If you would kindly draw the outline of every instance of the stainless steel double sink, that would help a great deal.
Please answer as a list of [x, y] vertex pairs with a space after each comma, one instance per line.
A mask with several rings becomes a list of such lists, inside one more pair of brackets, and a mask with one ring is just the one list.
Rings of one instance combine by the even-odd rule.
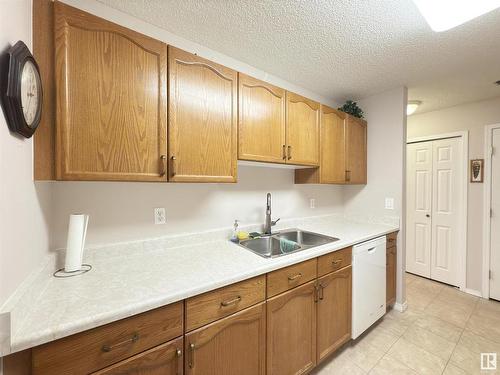
[[240, 241], [239, 245], [263, 257], [269, 258], [282, 256], [304, 250], [334, 242], [340, 240], [337, 238], [298, 229], [288, 229], [286, 230], [280, 231], [268, 236], [261, 237]]

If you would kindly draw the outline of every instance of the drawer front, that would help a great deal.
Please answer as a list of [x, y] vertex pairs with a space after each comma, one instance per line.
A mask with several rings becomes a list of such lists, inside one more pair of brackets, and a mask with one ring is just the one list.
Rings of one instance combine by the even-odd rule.
[[159, 375], [181, 375], [183, 371], [183, 336], [179, 338], [158, 346], [101, 370], [94, 373], [91, 375], [113, 375], [136, 374]]
[[388, 248], [396, 246], [397, 238], [397, 236], [398, 232], [394, 232], [387, 235], [386, 240], [386, 247]]
[[266, 282], [265, 275], [247, 280], [200, 295], [190, 298], [186, 300], [186, 330], [190, 331], [229, 315], [260, 302], [265, 301]]
[[318, 258], [318, 276], [322, 276], [340, 269], [347, 266], [351, 264], [352, 258], [352, 247], [342, 249], [322, 256]]
[[73, 375], [86, 374], [102, 369], [110, 365], [168, 341], [183, 334], [183, 303], [179, 302], [174, 304], [156, 309], [125, 319], [39, 346], [33, 349], [33, 374], [37, 375], [54, 374], [62, 375], [69, 374]]
[[267, 274], [267, 294], [268, 298], [276, 295], [312, 280], [317, 277], [317, 261], [316, 258], [272, 272]]

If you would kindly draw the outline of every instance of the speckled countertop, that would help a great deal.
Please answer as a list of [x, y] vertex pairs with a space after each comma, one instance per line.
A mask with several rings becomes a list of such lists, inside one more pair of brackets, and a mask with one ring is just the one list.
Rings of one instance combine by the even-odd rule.
[[[159, 239], [111, 246], [104, 248], [89, 250], [85, 260], [93, 265], [92, 271], [81, 276], [64, 279], [53, 278], [48, 272], [31, 281], [34, 288], [42, 288], [36, 297], [24, 293], [14, 305], [10, 307], [17, 320], [12, 329], [9, 348], [5, 351], [15, 352], [45, 343], [190, 297], [202, 293], [321, 255], [398, 230], [397, 224], [381, 224], [352, 222], [336, 217], [327, 216], [282, 223], [279, 229], [294, 227], [336, 237], [341, 239], [333, 243], [272, 259], [263, 258], [226, 240], [221, 231], [198, 235], [197, 243], [181, 237]], [[200, 239], [205, 239], [205, 243], [200, 243]]]

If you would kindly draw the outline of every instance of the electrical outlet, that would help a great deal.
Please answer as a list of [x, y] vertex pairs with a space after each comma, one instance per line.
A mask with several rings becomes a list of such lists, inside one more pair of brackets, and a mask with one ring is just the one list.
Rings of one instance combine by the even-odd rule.
[[394, 210], [394, 198], [385, 198], [385, 209], [392, 210]]
[[155, 224], [166, 224], [166, 213], [165, 208], [155, 208], [154, 211], [154, 220]]
[[310, 208], [313, 209], [315, 208], [315, 200], [316, 199], [312, 198], [310, 200]]

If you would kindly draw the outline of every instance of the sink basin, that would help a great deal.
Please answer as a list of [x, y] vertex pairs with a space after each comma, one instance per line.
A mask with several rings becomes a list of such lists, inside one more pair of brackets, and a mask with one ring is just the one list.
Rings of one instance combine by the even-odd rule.
[[[265, 237], [247, 240], [241, 241], [240, 245], [264, 257], [274, 257], [278, 256], [283, 255], [280, 245], [280, 241], [274, 236], [268, 236], [270, 237]], [[292, 252], [300, 249], [300, 245], [296, 245], [293, 250], [288, 252]]]
[[[338, 238], [331, 237], [316, 233], [297, 229], [288, 229], [276, 233], [270, 236], [263, 237], [241, 241], [239, 245], [263, 257], [276, 257], [285, 255], [308, 249], [337, 241]], [[288, 244], [286, 251], [282, 251], [282, 246], [280, 246], [280, 239], [291, 241], [297, 244], [295, 246], [291, 246]]]
[[339, 239], [311, 232], [299, 230], [300, 229], [294, 229], [292, 230], [286, 230], [281, 232], [276, 235], [277, 239], [282, 238], [295, 242], [302, 247], [313, 247], [322, 245], [333, 242]]

